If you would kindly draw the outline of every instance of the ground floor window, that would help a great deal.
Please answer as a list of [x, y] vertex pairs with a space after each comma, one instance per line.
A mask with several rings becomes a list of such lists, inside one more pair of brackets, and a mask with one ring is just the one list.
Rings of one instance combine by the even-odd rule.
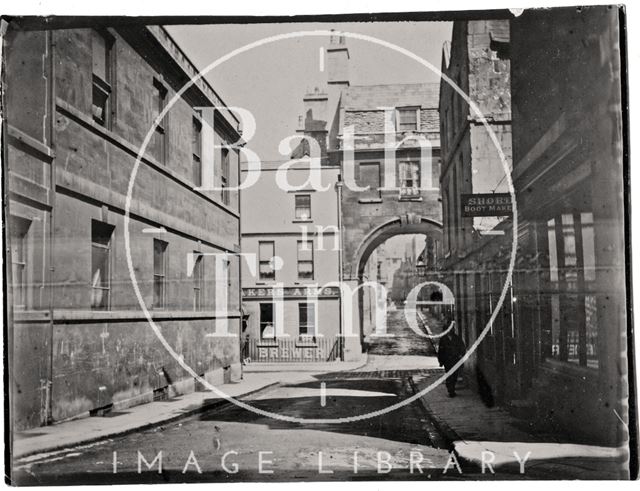
[[547, 349], [547, 357], [561, 361], [594, 368], [598, 368], [598, 327], [597, 296], [594, 290], [595, 280], [595, 250], [592, 212], [574, 212], [561, 214], [547, 221], [548, 269], [547, 275], [550, 288], [549, 299], [547, 303], [548, 314], [543, 316], [549, 319], [550, 329], [550, 345]]
[[204, 257], [199, 251], [194, 251], [194, 256], [193, 281], [194, 303], [194, 311], [202, 311], [204, 307]]
[[273, 315], [274, 311], [274, 307], [273, 303], [260, 303], [260, 339], [275, 339], [274, 317]]
[[111, 280], [111, 261], [112, 237], [115, 227], [107, 223], [95, 220], [91, 221], [91, 285], [92, 289], [91, 302], [92, 309], [97, 310], [108, 310], [110, 306]]
[[13, 297], [14, 308], [21, 309], [30, 307], [28, 299], [28, 287], [29, 283], [28, 278], [28, 233], [32, 221], [13, 215], [10, 224], [11, 236], [10, 238], [11, 250]]
[[315, 336], [316, 317], [315, 312], [315, 304], [303, 302], [298, 304], [299, 332], [299, 336]]
[[168, 242], [157, 239], [153, 239], [153, 265], [154, 269], [153, 274], [153, 308], [160, 309], [165, 308], [166, 295], [167, 251]]

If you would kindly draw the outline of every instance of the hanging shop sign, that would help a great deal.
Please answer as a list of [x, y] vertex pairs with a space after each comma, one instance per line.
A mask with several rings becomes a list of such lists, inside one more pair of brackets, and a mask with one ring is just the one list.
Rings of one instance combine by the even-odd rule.
[[512, 216], [512, 199], [510, 193], [486, 193], [484, 194], [461, 194], [461, 213], [462, 217], [480, 217], [503, 216]]

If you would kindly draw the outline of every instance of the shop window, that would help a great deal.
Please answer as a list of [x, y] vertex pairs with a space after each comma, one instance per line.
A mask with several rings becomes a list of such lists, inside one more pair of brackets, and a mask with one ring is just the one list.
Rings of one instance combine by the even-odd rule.
[[271, 340], [275, 339], [274, 314], [274, 307], [273, 303], [260, 303], [260, 339], [265, 340]]
[[275, 280], [274, 258], [275, 254], [275, 243], [272, 241], [259, 241], [259, 278], [262, 280]]
[[112, 237], [115, 227], [106, 223], [100, 221], [92, 220], [91, 227], [91, 284], [92, 288], [91, 303], [92, 310], [108, 310], [110, 306], [111, 280], [111, 265]]
[[314, 260], [313, 241], [298, 241], [297, 254], [298, 276], [299, 279], [314, 279]]
[[299, 337], [312, 337], [316, 335], [316, 322], [315, 303], [299, 303], [298, 306], [299, 332]]
[[167, 255], [167, 251], [168, 243], [158, 239], [153, 239], [153, 308], [158, 309], [165, 308], [166, 298]]
[[595, 245], [594, 238], [593, 217], [593, 213], [581, 213], [580, 217], [582, 229], [583, 258], [584, 268], [584, 280], [587, 282], [592, 282], [596, 280], [595, 259]]
[[551, 349], [549, 353], [552, 359], [594, 368], [598, 368], [598, 323], [597, 298], [591, 289], [596, 277], [595, 266], [595, 251], [592, 213], [586, 213], [567, 213], [559, 215], [547, 222], [550, 294], [549, 313], [551, 328]]
[[[581, 213], [580, 217], [582, 234], [582, 247], [585, 290], [593, 290], [593, 286], [596, 280], [595, 245], [593, 214], [589, 213]], [[598, 368], [598, 323], [597, 298], [595, 294], [587, 293], [584, 300], [585, 304], [586, 342], [586, 352], [587, 366], [594, 368]]]

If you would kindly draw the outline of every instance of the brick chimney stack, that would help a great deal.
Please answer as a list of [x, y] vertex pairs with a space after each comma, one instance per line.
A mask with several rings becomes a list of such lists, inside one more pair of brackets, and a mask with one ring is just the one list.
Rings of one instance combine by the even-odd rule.
[[327, 56], [327, 81], [330, 86], [334, 86], [349, 87], [349, 52], [346, 43], [345, 36], [335, 33], [330, 36], [330, 43], [326, 50]]

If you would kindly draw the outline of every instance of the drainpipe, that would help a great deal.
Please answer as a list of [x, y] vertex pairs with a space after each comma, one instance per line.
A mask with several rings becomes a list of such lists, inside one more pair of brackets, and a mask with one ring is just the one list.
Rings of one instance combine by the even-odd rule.
[[[7, 122], [6, 107], [2, 117], [1, 125], [2, 171], [3, 219], [2, 235], [4, 247], [4, 270], [5, 274], [3, 286], [7, 300], [3, 317], [5, 322], [6, 330], [6, 339], [5, 350], [8, 360], [8, 370], [4, 370], [3, 377], [4, 388], [8, 387], [9, 410], [12, 410], [14, 400], [12, 391], [14, 374], [13, 366], [14, 355], [13, 342], [14, 336], [13, 332], [14, 328], [13, 288], [11, 260], [10, 225], [9, 174], [8, 151], [8, 122]], [[5, 40], [9, 26], [8, 20], [2, 19], [0, 23], [0, 36], [2, 52], [0, 56], [3, 71], [6, 70], [6, 58]], [[13, 449], [14, 431], [8, 432], [10, 448]], [[13, 430], [13, 426], [8, 427]]]
[[343, 258], [342, 235], [342, 208], [341, 206], [342, 190], [343, 183], [340, 175], [339, 178], [335, 185], [335, 188], [337, 192], [337, 210], [338, 234], [339, 232], [338, 239], [339, 246], [338, 257], [338, 280], [340, 287], [339, 292], [339, 307], [340, 323], [339, 327], [340, 351], [340, 357], [343, 362], [345, 359], [344, 352], [346, 340], [344, 336], [344, 318], [343, 305], [342, 290], [341, 286], [342, 282]]
[[48, 86], [49, 108], [49, 146], [51, 149], [53, 157], [50, 165], [50, 203], [51, 209], [50, 213], [49, 234], [49, 266], [48, 270], [49, 298], [49, 371], [48, 369], [49, 378], [46, 382], [46, 419], [45, 424], [51, 424], [53, 419], [52, 416], [52, 391], [53, 369], [54, 345], [54, 290], [53, 283], [55, 266], [54, 247], [54, 227], [56, 187], [55, 125], [56, 121], [55, 115], [56, 111], [55, 69], [53, 31], [49, 30], [47, 34], [48, 59], [49, 63], [49, 82]]

